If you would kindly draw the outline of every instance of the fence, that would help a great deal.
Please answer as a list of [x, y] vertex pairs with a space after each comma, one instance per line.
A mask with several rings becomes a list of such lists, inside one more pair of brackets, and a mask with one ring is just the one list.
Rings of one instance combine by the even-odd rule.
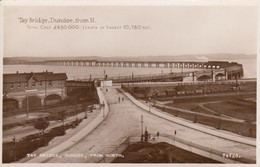
[[[182, 147], [182, 149], [184, 149], [188, 151], [196, 153], [209, 158], [212, 159], [216, 159], [214, 160], [220, 161], [224, 163], [250, 163], [248, 164], [256, 163], [256, 161], [248, 158], [247, 159], [246, 155], [236, 154], [232, 154], [233, 158], [231, 157], [225, 157], [228, 153], [214, 149], [213, 148], [197, 144], [193, 142], [179, 138], [179, 137], [163, 134], [161, 134], [160, 137], [165, 137], [164, 141], [168, 143], [176, 145], [177, 147], [181, 146], [176, 143], [178, 142], [188, 147]], [[168, 139], [173, 140], [170, 143]], [[198, 149], [196, 152], [195, 149]], [[240, 156], [240, 158], [238, 157], [235, 156]], [[161, 141], [163, 141], [162, 139]]]
[[[229, 153], [227, 153], [214, 149], [209, 146], [206, 146], [200, 145], [190, 141], [182, 139], [176, 136], [173, 136], [164, 134], [160, 134], [160, 140], [156, 140], [158, 139], [147, 141], [153, 143], [165, 142], [185, 150], [205, 157], [219, 161], [225, 163], [255, 163], [256, 161], [245, 157], [244, 155], [240, 155], [238, 156], [242, 156], [242, 158], [226, 158], [225, 155]], [[140, 137], [132, 136], [127, 138], [124, 141], [118, 145], [114, 146], [113, 145], [114, 149], [113, 150], [103, 154], [104, 156], [99, 158], [98, 158], [96, 162], [101, 163], [108, 163], [113, 162], [116, 158], [117, 157], [112, 158], [105, 155], [110, 154], [120, 154], [129, 146], [134, 143], [142, 141], [140, 140], [141, 138]]]

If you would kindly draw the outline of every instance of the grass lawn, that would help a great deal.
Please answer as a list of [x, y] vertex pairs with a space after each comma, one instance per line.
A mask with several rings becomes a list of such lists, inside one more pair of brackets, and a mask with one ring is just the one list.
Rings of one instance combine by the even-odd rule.
[[256, 103], [254, 104], [249, 105], [241, 104], [239, 102], [232, 100], [234, 101], [227, 101], [214, 103], [210, 103], [203, 105], [206, 107], [219, 113], [230, 116], [234, 118], [236, 118], [244, 120], [256, 121]]

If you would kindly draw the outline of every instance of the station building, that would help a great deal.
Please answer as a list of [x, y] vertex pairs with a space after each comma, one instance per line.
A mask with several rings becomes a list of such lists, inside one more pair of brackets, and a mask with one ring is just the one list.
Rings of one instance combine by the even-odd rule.
[[19, 109], [31, 109], [36, 108], [42, 106], [56, 104], [64, 100], [67, 96], [66, 83], [67, 77], [66, 73], [56, 73], [45, 71], [47, 72], [35, 73], [19, 73], [17, 70], [17, 73], [7, 74], [3, 74], [3, 112], [7, 111]]

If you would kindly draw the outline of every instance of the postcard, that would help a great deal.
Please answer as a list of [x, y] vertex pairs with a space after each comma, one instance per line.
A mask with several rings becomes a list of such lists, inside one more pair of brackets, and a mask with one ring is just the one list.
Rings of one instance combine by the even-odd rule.
[[256, 1], [221, 1], [215, 0], [210, 2], [202, 1], [142, 1], [136, 2], [94, 1], [58, 1], [38, 2], [20, 1], [2, 1], [2, 58], [3, 66], [1, 83], [2, 95], [1, 103], [2, 107], [2, 165], [80, 165], [163, 165], [198, 165], [217, 166], [223, 164], [232, 166], [244, 164], [250, 166], [259, 166], [257, 139], [259, 137], [257, 107], [257, 29], [258, 17]]

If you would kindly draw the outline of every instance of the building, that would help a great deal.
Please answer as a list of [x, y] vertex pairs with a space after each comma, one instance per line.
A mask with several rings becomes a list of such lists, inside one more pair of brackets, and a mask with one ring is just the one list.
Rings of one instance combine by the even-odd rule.
[[3, 74], [3, 110], [8, 111], [18, 109], [31, 109], [46, 105], [50, 105], [58, 103], [63, 100], [67, 97], [66, 88], [66, 83], [67, 77], [66, 73], [56, 73], [45, 71], [47, 72], [35, 73], [19, 73], [19, 72], [11, 74]]

